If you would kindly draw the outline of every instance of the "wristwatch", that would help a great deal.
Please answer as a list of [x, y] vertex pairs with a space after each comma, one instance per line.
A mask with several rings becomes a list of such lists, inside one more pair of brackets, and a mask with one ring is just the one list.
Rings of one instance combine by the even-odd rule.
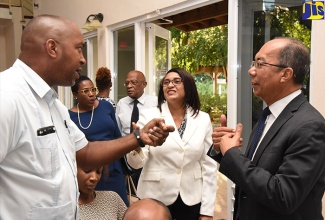
[[133, 133], [135, 136], [137, 140], [140, 147], [145, 147], [145, 145], [142, 141], [141, 139], [139, 130], [134, 130]]

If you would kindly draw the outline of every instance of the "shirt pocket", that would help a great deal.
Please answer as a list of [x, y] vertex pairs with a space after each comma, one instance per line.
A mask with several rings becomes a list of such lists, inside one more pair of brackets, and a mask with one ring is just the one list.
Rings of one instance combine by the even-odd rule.
[[[67, 160], [70, 162], [68, 163], [72, 163], [72, 167], [74, 171], [75, 175], [77, 173], [76, 156], [76, 149], [74, 139], [74, 133], [70, 132], [65, 134], [67, 136], [62, 137], [61, 140], [62, 144], [61, 146], [64, 153], [67, 157]], [[69, 132], [71, 129], [70, 127], [70, 129]]]
[[148, 172], [142, 172], [143, 177], [143, 181], [160, 181], [161, 177], [161, 171], [150, 171]]
[[[131, 122], [130, 121], [126, 122], [126, 120], [120, 120], [121, 125], [121, 129], [125, 131], [127, 133], [129, 133], [130, 129], [130, 126]], [[130, 117], [131, 119], [131, 116]]]
[[59, 165], [57, 159], [58, 150], [57, 152], [58, 144], [57, 136], [54, 132], [54, 134], [50, 134], [43, 136], [37, 136], [36, 140], [36, 144], [34, 150], [34, 161], [31, 163], [34, 163], [35, 170], [39, 176], [46, 179], [50, 179], [54, 177], [55, 176], [56, 168]]
[[202, 179], [202, 171], [198, 169], [197, 170], [193, 170], [194, 179], [197, 180], [198, 179]]
[[32, 207], [31, 212], [31, 220], [41, 220], [45, 219], [52, 220], [59, 220], [74, 219], [74, 214], [72, 204], [73, 203], [69, 202], [67, 203], [62, 205], [50, 207]]

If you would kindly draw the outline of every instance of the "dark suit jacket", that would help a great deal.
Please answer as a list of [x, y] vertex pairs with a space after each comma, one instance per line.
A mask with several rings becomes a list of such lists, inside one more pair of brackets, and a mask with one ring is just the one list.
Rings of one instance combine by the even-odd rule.
[[[236, 185], [234, 219], [238, 210], [238, 202], [240, 202], [240, 220], [322, 220], [322, 198], [324, 193], [325, 183], [325, 122], [323, 117], [307, 101], [305, 97], [301, 94], [289, 103], [273, 124], [261, 142], [252, 162], [236, 148], [229, 149], [224, 156], [220, 155], [212, 157], [220, 163], [219, 171], [229, 177]], [[238, 187], [240, 187], [242, 192], [240, 198], [238, 195]], [[248, 144], [250, 146], [251, 137]]]

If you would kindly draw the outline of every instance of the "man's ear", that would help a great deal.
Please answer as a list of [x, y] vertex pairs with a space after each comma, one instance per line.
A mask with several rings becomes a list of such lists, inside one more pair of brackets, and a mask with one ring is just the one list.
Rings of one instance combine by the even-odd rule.
[[281, 81], [282, 82], [288, 81], [289, 80], [293, 78], [294, 76], [293, 69], [289, 67], [288, 67], [284, 69], [282, 74]]
[[48, 39], [46, 42], [46, 48], [47, 52], [49, 55], [50, 56], [53, 58], [57, 57], [57, 42], [53, 39]]

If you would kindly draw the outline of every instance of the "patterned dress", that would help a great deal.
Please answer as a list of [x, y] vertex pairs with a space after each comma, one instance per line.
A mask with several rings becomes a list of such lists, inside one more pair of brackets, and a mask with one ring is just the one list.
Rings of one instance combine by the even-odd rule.
[[116, 107], [116, 105], [115, 101], [108, 97], [98, 97], [97, 95], [96, 99], [99, 100], [104, 100], [110, 103], [111, 103], [115, 110]]
[[91, 203], [87, 204], [79, 205], [78, 209], [79, 215], [78, 219], [81, 220], [122, 220], [124, 214], [127, 208], [125, 204], [118, 194], [112, 191], [95, 191], [96, 193], [96, 198]]

